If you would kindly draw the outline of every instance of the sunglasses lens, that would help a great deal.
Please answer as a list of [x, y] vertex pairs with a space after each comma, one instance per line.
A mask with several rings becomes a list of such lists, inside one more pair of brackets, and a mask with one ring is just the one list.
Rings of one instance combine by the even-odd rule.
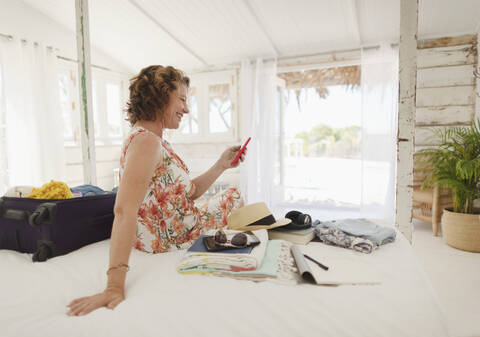
[[214, 240], [218, 243], [223, 244], [227, 242], [227, 238], [226, 234], [222, 230], [218, 230], [215, 234], [214, 236]]
[[238, 233], [232, 237], [231, 242], [232, 245], [241, 247], [246, 245], [248, 240], [246, 234], [242, 233]]

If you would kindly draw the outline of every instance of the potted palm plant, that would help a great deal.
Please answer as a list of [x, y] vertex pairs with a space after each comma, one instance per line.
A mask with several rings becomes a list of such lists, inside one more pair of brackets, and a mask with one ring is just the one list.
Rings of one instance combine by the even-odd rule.
[[474, 201], [480, 198], [480, 120], [476, 120], [467, 127], [453, 127], [436, 130], [433, 136], [441, 140], [438, 147], [421, 150], [418, 154], [419, 166], [425, 168], [426, 176], [422, 187], [432, 187], [436, 185], [441, 188], [450, 190], [453, 200], [453, 208], [444, 210], [441, 222], [443, 237], [447, 244], [458, 249], [475, 252], [480, 252], [480, 210], [474, 207]]

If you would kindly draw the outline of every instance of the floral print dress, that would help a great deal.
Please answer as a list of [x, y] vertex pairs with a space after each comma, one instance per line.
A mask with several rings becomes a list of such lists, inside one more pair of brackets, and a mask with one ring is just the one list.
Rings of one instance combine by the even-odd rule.
[[[243, 205], [243, 201], [237, 188], [230, 188], [217, 194], [213, 197], [204, 201], [201, 205], [197, 205], [191, 198], [195, 191], [195, 185], [190, 179], [188, 169], [185, 164], [175, 152], [168, 142], [160, 138], [161, 142], [162, 160], [157, 165], [143, 201], [138, 211], [135, 247], [142, 251], [153, 253], [159, 253], [173, 250], [189, 248], [203, 233], [209, 230], [226, 226], [228, 216], [232, 210]], [[132, 128], [123, 145], [120, 161], [120, 180], [125, 166], [128, 148], [134, 137], [141, 133], [150, 131], [138, 126]]]

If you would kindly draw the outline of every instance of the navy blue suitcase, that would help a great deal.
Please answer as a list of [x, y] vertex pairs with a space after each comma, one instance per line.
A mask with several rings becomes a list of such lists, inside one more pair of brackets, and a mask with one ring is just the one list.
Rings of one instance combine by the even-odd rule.
[[89, 244], [110, 238], [114, 216], [113, 212], [116, 194], [115, 193], [58, 200], [5, 197], [0, 198], [0, 249], [14, 250], [23, 253], [32, 253], [32, 261], [45, 261], [49, 258], [66, 254]]

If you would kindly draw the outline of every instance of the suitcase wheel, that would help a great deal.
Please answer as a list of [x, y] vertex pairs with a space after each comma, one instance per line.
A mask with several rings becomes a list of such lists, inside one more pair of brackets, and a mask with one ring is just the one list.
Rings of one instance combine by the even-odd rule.
[[43, 214], [37, 213], [39, 212], [33, 212], [29, 217], [28, 221], [31, 226], [33, 226], [40, 225], [43, 218]]
[[45, 261], [53, 255], [53, 251], [50, 246], [46, 243], [41, 243], [43, 244], [40, 244], [37, 250], [33, 255], [32, 258], [33, 262], [43, 262]]
[[52, 203], [43, 203], [38, 206], [28, 217], [28, 221], [31, 226], [35, 226], [43, 224], [52, 224], [53, 222], [55, 211], [56, 205]]

